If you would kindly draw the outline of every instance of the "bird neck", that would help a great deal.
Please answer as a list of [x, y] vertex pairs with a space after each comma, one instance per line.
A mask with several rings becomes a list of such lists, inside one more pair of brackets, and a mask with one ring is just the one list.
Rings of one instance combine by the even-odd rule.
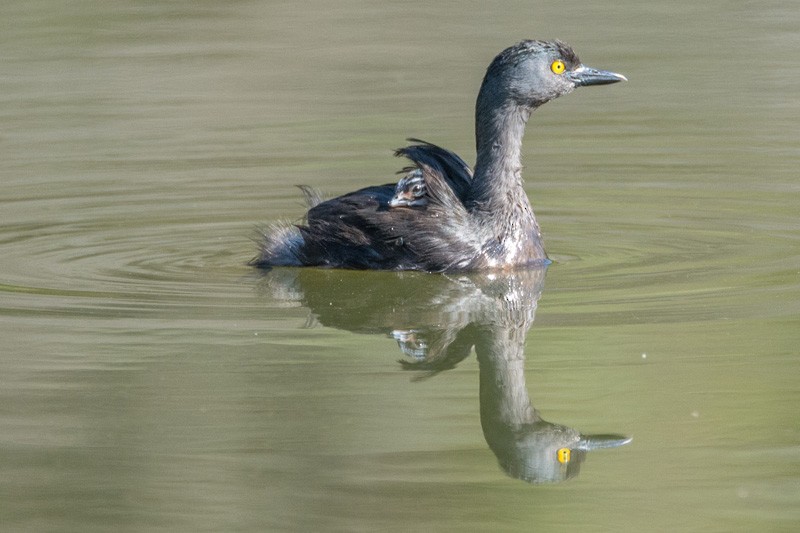
[[480, 406], [481, 422], [485, 432], [494, 434], [518, 431], [523, 425], [535, 423], [540, 420], [538, 412], [533, 406], [527, 389], [524, 371], [525, 367], [524, 344], [525, 336], [533, 321], [529, 318], [526, 323], [519, 323], [507, 328], [498, 325], [485, 335], [480, 336], [475, 344], [475, 348], [480, 367]]
[[507, 100], [498, 104], [492, 101], [491, 95], [486, 95], [482, 90], [476, 108], [476, 142], [477, 156], [473, 184], [473, 200], [475, 205], [491, 211], [508, 206], [509, 198], [529, 206], [523, 187], [521, 156], [521, 148], [526, 124], [532, 111], [531, 107], [520, 105], [513, 101]]
[[531, 205], [523, 186], [521, 158], [521, 146], [526, 124], [535, 105], [522, 105], [509, 98], [497, 98], [495, 91], [481, 89], [476, 108], [476, 127], [477, 157], [473, 181], [467, 206], [485, 239], [483, 254], [489, 266], [509, 266], [532, 263], [546, 259], [539, 228]]

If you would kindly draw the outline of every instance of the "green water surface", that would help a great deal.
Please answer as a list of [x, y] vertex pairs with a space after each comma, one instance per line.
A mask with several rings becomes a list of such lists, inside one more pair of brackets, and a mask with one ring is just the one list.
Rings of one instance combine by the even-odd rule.
[[[18, 531], [796, 531], [800, 525], [800, 200], [800, 33], [800, 12], [793, 1], [640, 3], [636, 2], [155, 2], [8, 1], [0, 9], [0, 179], [0, 530]], [[365, 272], [279, 271], [257, 276], [245, 263], [256, 253], [255, 226], [302, 216], [299, 183], [336, 194], [391, 180], [404, 164], [390, 155], [410, 135], [434, 142], [474, 160], [473, 105], [485, 68], [496, 53], [522, 38], [558, 38], [571, 43], [586, 64], [625, 73], [630, 82], [579, 90], [533, 113], [524, 146], [526, 184], [554, 264], [537, 280]], [[563, 482], [529, 483], [502, 460], [511, 442], [491, 413], [521, 413], [527, 405], [547, 421], [588, 435], [611, 434], [634, 437], [626, 446], [589, 452], [576, 475]], [[424, 342], [438, 367], [400, 350]]]

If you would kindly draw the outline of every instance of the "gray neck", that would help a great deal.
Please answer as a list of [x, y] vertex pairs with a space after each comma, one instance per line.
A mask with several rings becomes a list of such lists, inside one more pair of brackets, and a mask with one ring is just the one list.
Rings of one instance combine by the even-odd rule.
[[522, 427], [540, 421], [539, 414], [533, 407], [526, 387], [524, 345], [525, 336], [530, 326], [530, 322], [525, 326], [514, 328], [499, 328], [479, 340], [475, 347], [480, 365], [480, 395], [481, 421], [485, 432], [497, 435], [510, 431], [519, 431]]
[[521, 146], [526, 124], [536, 104], [532, 102], [522, 103], [498, 90], [494, 83], [485, 82], [479, 94], [476, 110], [476, 128], [477, 156], [470, 201], [468, 206], [484, 239], [483, 254], [488, 266], [513, 266], [546, 259], [539, 229], [534, 213], [523, 186], [521, 158]]
[[483, 87], [479, 95], [476, 107], [476, 140], [477, 158], [475, 167], [473, 197], [475, 204], [488, 211], [507, 210], [510, 199], [530, 207], [523, 188], [521, 156], [521, 148], [526, 124], [533, 108], [526, 105], [521, 105], [510, 99], [504, 99], [489, 87]]

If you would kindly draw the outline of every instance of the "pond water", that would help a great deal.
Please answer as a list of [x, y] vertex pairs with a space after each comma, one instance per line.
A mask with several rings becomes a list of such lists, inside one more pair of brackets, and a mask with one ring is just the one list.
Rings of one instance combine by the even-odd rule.
[[[800, 185], [799, 12], [792, 1], [647, 4], [626, 2], [497, 3], [355, 2], [5, 2], [3, 7], [0, 150], [3, 180], [0, 273], [0, 521], [9, 531], [577, 531], [795, 531], [800, 525]], [[435, 142], [473, 160], [473, 104], [483, 72], [495, 53], [523, 38], [555, 38], [570, 42], [588, 65], [624, 73], [630, 82], [581, 90], [539, 109], [530, 121], [524, 149], [526, 183], [554, 263], [547, 269], [508, 277], [278, 269], [262, 275], [249, 268], [257, 225], [297, 218], [303, 213], [297, 183], [335, 194], [391, 180], [404, 163], [390, 156], [410, 135]], [[590, 437], [613, 448], [583, 452], [574, 442]], [[563, 462], [552, 461], [562, 447], [573, 451]]]

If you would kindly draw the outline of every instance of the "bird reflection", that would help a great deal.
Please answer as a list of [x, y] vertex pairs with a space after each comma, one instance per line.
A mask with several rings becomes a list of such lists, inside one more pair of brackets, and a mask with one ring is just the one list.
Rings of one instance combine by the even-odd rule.
[[404, 357], [400, 362], [403, 368], [413, 372], [416, 379], [427, 379], [455, 367], [475, 349], [480, 369], [480, 417], [484, 438], [508, 476], [537, 484], [563, 481], [577, 475], [589, 451], [620, 446], [630, 442], [631, 438], [616, 434], [584, 435], [572, 428], [544, 420], [532, 404], [526, 387], [524, 346], [527, 334], [534, 321], [536, 309], [543, 287], [545, 267], [502, 273], [477, 273], [456, 276], [380, 272], [364, 273], [336, 270], [302, 269], [276, 269], [263, 274], [263, 286], [273, 297], [302, 302], [322, 325], [355, 332], [388, 335], [395, 339]]

